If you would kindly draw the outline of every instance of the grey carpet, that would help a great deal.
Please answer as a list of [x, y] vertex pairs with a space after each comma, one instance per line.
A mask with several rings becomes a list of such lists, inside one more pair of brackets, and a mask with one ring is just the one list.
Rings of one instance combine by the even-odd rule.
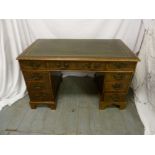
[[115, 107], [111, 107], [101, 111], [98, 108], [99, 97], [96, 86], [92, 78], [84, 77], [85, 78], [71, 77], [66, 77], [61, 84], [58, 94], [58, 103], [57, 110], [55, 111], [43, 106], [39, 107], [35, 110], [30, 109], [29, 104], [28, 105], [29, 100], [28, 96], [25, 97], [9, 107], [9, 106], [5, 107], [0, 113], [0, 134], [15, 134], [19, 135], [42, 134], [70, 134], [103, 135], [121, 135], [142, 134], [144, 133], [144, 129], [143, 125], [140, 120], [137, 112], [135, 107], [132, 92], [130, 89], [128, 96], [128, 107], [124, 110], [120, 110]]

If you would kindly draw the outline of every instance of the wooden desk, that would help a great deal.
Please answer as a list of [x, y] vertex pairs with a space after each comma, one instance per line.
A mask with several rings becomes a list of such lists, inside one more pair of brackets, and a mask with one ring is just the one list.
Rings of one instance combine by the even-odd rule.
[[18, 56], [19, 63], [24, 76], [27, 87], [30, 100], [30, 104], [31, 108], [36, 108], [37, 105], [42, 104], [46, 104], [52, 109], [56, 109], [56, 96], [58, 87], [61, 80], [61, 76], [60, 71], [76, 71], [91, 72], [95, 72], [95, 81], [97, 82], [100, 94], [100, 99], [99, 108], [103, 109], [108, 106], [113, 105], [118, 105], [121, 109], [125, 108], [126, 104], [126, 97], [131, 80], [134, 73], [137, 61], [139, 60], [131, 51], [121, 40], [115, 39], [110, 40], [96, 39], [41, 39], [37, 40], [25, 50], [22, 54]]

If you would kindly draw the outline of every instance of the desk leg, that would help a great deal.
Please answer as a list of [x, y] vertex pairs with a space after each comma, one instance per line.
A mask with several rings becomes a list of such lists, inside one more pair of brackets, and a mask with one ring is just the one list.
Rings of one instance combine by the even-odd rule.
[[122, 102], [106, 102], [102, 100], [100, 100], [99, 109], [102, 110], [103, 110], [108, 107], [111, 106], [115, 105], [117, 107], [121, 110], [125, 109], [127, 104], [126, 101]]
[[36, 109], [37, 107], [38, 106], [34, 103], [30, 101], [29, 103], [31, 108], [32, 109]]

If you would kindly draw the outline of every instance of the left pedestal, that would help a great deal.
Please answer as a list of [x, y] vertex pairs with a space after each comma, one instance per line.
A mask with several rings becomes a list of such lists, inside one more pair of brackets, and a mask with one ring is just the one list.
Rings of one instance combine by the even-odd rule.
[[46, 105], [52, 109], [56, 109], [56, 101], [57, 91], [62, 78], [61, 77], [61, 73], [56, 72], [42, 71], [23, 71], [24, 78], [26, 83], [28, 92], [30, 99], [30, 105], [32, 109], [34, 109], [39, 105]]

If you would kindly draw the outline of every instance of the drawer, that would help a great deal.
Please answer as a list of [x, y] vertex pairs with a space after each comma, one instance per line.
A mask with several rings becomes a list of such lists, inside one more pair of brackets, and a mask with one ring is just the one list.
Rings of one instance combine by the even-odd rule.
[[130, 71], [134, 71], [135, 67], [136, 64], [132, 62], [107, 62], [106, 69], [110, 71], [110, 70], [114, 70], [115, 72], [115, 70], [126, 71], [126, 70]]
[[31, 101], [49, 101], [53, 100], [52, 93], [49, 92], [51, 91], [37, 91], [39, 92], [35, 91], [37, 92], [29, 91], [29, 96]]
[[29, 91], [39, 91], [50, 90], [50, 85], [47, 84], [49, 83], [43, 82], [27, 82], [27, 86]]
[[127, 91], [128, 90], [129, 82], [108, 82], [104, 83], [104, 89], [105, 93], [107, 91]]
[[88, 70], [101, 71], [105, 70], [106, 68], [106, 64], [103, 62], [82, 62], [78, 64], [78, 65], [80, 69]]
[[120, 93], [122, 94], [116, 93], [105, 93], [104, 96], [104, 101], [111, 102], [124, 102], [126, 99], [126, 94]]
[[32, 60], [27, 61], [29, 60], [23, 60], [21, 61], [20, 62], [21, 68], [24, 70], [38, 70], [47, 69], [46, 61]]
[[49, 73], [43, 72], [30, 72], [24, 71], [23, 74], [26, 81], [44, 81], [48, 80], [49, 76]]
[[76, 62], [66, 61], [51, 61], [51, 62], [49, 61], [47, 65], [48, 65], [48, 69], [51, 70], [51, 69], [56, 70], [89, 70], [87, 71], [92, 70], [96, 71], [101, 70], [105, 70], [106, 66], [104, 62], [80, 62], [74, 61]]
[[132, 77], [132, 73], [106, 73], [104, 78], [105, 82], [118, 81], [129, 81]]
[[66, 70], [71, 68], [72, 66], [73, 65], [69, 62], [59, 61], [49, 61], [48, 63], [47, 61], [47, 66], [49, 70]]

